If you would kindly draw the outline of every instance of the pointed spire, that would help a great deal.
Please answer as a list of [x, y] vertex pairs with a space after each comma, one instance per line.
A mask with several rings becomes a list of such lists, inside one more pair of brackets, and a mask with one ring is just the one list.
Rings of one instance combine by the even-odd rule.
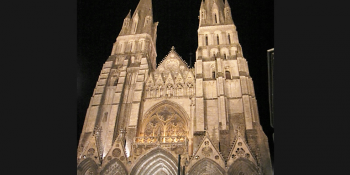
[[204, 4], [203, 0], [201, 2], [201, 4], [200, 9], [204, 9]]
[[229, 0], [225, 0], [225, 8], [230, 8], [228, 1]]
[[130, 8], [128, 15], [125, 17], [130, 19], [131, 17], [131, 10]]
[[152, 0], [140, 0], [140, 1], [135, 11], [135, 12], [139, 12], [140, 13], [140, 17], [143, 18], [146, 16], [151, 16], [153, 19], [153, 15], [152, 10], [153, 12], [152, 5]]

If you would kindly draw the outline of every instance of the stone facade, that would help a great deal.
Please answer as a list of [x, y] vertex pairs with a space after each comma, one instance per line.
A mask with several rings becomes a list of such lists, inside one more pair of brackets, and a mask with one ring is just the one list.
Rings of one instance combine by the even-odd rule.
[[77, 152], [77, 174], [149, 174], [164, 175], [177, 174], [178, 168], [178, 155], [181, 155], [181, 172], [188, 174], [226, 174], [243, 175], [273, 174], [267, 138], [260, 125], [257, 105], [252, 78], [250, 77], [247, 62], [243, 56], [242, 49], [239, 43], [236, 28], [232, 20], [230, 7], [227, 0], [207, 0], [201, 3], [200, 10], [200, 19], [198, 33], [198, 48], [196, 52], [196, 60], [194, 68], [190, 68], [173, 47], [160, 63], [156, 67], [156, 43], [158, 22], [153, 22], [153, 12], [151, 0], [140, 0], [134, 14], [129, 13], [125, 19], [120, 33], [113, 46], [111, 54], [103, 66], [87, 112]]

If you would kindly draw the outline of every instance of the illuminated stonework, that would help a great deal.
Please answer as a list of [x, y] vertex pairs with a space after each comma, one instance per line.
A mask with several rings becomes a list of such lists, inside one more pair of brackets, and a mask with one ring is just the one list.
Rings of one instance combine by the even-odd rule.
[[247, 63], [238, 40], [237, 32], [231, 16], [231, 10], [227, 0], [210, 0], [202, 1], [199, 12], [198, 45], [195, 66], [190, 68], [173, 47], [156, 67], [156, 37], [158, 22], [153, 22], [152, 0], [140, 0], [134, 14], [129, 13], [125, 19], [120, 33], [113, 46], [111, 54], [103, 66], [87, 112], [77, 151], [77, 171], [78, 175], [97, 174], [114, 174], [124, 175], [129, 174], [176, 175], [178, 170], [178, 155], [181, 155], [181, 172], [193, 175], [215, 174], [254, 175], [263, 174], [268, 175], [272, 174], [271, 163], [267, 137], [262, 130], [260, 123], [252, 78], [250, 77]]

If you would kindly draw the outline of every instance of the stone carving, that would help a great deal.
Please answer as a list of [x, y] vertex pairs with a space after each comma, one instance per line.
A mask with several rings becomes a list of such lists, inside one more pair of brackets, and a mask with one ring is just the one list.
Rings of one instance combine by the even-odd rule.
[[183, 154], [184, 152], [184, 148], [182, 147], [178, 147], [175, 149], [175, 153], [178, 154]]
[[208, 147], [204, 147], [203, 149], [202, 147], [202, 154], [207, 157], [209, 157], [212, 152], [213, 152], [212, 148]]
[[[151, 116], [152, 116], [148, 123], [145, 123], [144, 136], [147, 137], [151, 137], [162, 136], [166, 137], [177, 136], [186, 136], [188, 132], [186, 128], [185, 123], [175, 110], [170, 107], [165, 106], [154, 112]], [[163, 141], [167, 142], [167, 139]]]
[[179, 61], [175, 59], [168, 59], [165, 63], [165, 68], [168, 69], [173, 70], [171, 71], [176, 71], [176, 70], [179, 66]]
[[122, 156], [119, 158], [121, 161], [125, 160], [125, 158], [126, 157]]
[[142, 148], [138, 147], [139, 148], [134, 149], [134, 152], [136, 156], [138, 156], [142, 154]]
[[123, 167], [116, 162], [111, 165], [103, 172], [100, 174], [107, 175], [127, 175], [127, 173]]
[[112, 158], [113, 157], [109, 156], [108, 155], [107, 160], [111, 160]]
[[235, 151], [238, 156], [243, 157], [245, 153], [245, 150], [242, 148], [237, 148], [237, 150]]
[[88, 154], [86, 155], [91, 156], [95, 153], [95, 149], [94, 148], [90, 148], [88, 151]]
[[219, 158], [218, 154], [217, 156], [216, 154], [215, 159], [218, 160]]
[[119, 157], [121, 153], [121, 150], [119, 148], [115, 148], [112, 152], [112, 155], [115, 157]]

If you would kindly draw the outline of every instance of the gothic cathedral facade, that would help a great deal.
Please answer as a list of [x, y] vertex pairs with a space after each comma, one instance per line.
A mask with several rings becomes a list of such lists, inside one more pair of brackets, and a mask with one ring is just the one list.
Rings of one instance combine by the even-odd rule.
[[257, 105], [252, 78], [250, 77], [247, 62], [243, 55], [231, 14], [231, 10], [227, 0], [207, 0], [201, 2], [199, 13], [198, 45], [194, 68], [190, 68], [173, 47], [156, 67], [156, 43], [158, 22], [153, 22], [153, 12], [151, 0], [140, 0], [135, 12], [126, 16], [121, 31], [113, 46], [111, 54], [103, 66], [86, 114], [84, 125], [80, 138], [77, 153], [77, 175], [93, 174], [114, 175], [177, 175], [179, 168], [182, 175], [269, 175], [273, 174], [267, 138], [260, 125]]

